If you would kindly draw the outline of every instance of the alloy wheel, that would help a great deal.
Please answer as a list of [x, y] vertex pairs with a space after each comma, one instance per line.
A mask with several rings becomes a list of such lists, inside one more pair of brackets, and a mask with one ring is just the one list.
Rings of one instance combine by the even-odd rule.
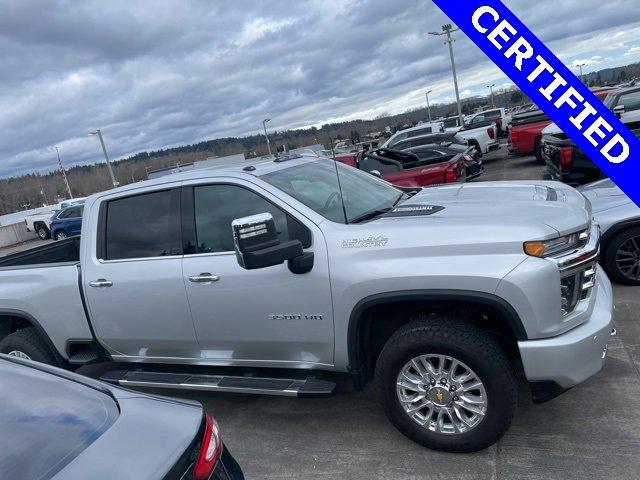
[[398, 375], [396, 388], [398, 399], [405, 413], [415, 422], [427, 430], [442, 434], [463, 434], [477, 427], [487, 414], [487, 394], [483, 383], [477, 374], [468, 366], [454, 357], [436, 354], [428, 354], [416, 357], [407, 362]]
[[19, 358], [31, 360], [30, 356], [23, 352], [18, 350], [14, 350], [10, 352], [9, 351], [8, 356], [18, 357]]
[[631, 237], [621, 244], [616, 253], [615, 260], [618, 269], [625, 277], [636, 281], [640, 280], [640, 237]]

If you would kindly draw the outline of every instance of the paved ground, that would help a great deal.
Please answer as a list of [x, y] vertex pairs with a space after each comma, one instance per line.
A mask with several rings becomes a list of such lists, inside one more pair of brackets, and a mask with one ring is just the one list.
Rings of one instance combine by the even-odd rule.
[[[519, 404], [512, 427], [498, 444], [480, 453], [465, 455], [433, 452], [416, 445], [397, 432], [387, 421], [380, 406], [375, 388], [371, 385], [364, 392], [344, 392], [327, 399], [295, 399], [274, 397], [230, 396], [164, 391], [160, 393], [186, 396], [200, 400], [219, 422], [226, 443], [241, 464], [248, 478], [271, 479], [374, 479], [541, 479], [640, 479], [640, 330], [640, 288], [616, 286], [614, 290], [616, 303], [616, 325], [620, 334], [613, 339], [605, 368], [600, 374], [549, 403], [536, 406], [532, 404], [525, 384], [521, 383]], [[504, 151], [493, 154], [485, 159], [486, 171], [480, 180], [539, 179], [544, 171], [532, 157], [503, 159]], [[97, 375], [100, 366], [84, 369], [87, 374]]]

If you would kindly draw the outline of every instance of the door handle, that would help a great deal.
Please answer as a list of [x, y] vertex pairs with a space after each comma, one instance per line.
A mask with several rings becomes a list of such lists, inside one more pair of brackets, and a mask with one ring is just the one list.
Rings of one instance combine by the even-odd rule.
[[113, 282], [103, 279], [98, 279], [98, 280], [90, 282], [89, 285], [94, 288], [100, 288], [111, 287], [113, 284]]
[[194, 276], [190, 276], [189, 275], [188, 280], [193, 283], [208, 283], [217, 282], [220, 278], [219, 276], [211, 274], [212, 273], [202, 273]]

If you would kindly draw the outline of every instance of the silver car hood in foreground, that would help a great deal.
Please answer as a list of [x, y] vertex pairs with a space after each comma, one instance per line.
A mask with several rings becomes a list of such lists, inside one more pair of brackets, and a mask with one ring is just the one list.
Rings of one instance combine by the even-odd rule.
[[[591, 207], [587, 199], [571, 187], [557, 182], [539, 181], [531, 183], [515, 182], [490, 182], [426, 188], [401, 204], [404, 208], [413, 205], [432, 206], [437, 207], [431, 212], [425, 212], [424, 219], [428, 218], [432, 226], [444, 220], [447, 227], [465, 226], [479, 229], [483, 231], [494, 229], [508, 231], [507, 238], [528, 240], [549, 238], [587, 228], [590, 222]], [[414, 221], [421, 215], [399, 217], [393, 214], [383, 218], [379, 221], [399, 220]], [[471, 228], [468, 235], [473, 236]]]

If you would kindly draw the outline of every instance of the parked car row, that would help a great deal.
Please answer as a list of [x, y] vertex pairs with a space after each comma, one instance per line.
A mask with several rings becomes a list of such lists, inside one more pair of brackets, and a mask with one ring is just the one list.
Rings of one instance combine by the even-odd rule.
[[[522, 366], [535, 402], [547, 401], [594, 375], [603, 367], [612, 328], [612, 287], [604, 271], [596, 266], [601, 239], [586, 197], [571, 187], [553, 181], [461, 183], [430, 188], [397, 188], [362, 170], [320, 157], [283, 157], [246, 164], [186, 172], [96, 194], [86, 200], [83, 235], [1, 258], [0, 352], [70, 369], [93, 362], [115, 362], [100, 378], [119, 387], [175, 388], [219, 392], [275, 394], [300, 397], [332, 395], [337, 373], [348, 374], [359, 389], [375, 378], [386, 414], [399, 431], [419, 444], [438, 450], [461, 452], [478, 451], [496, 442], [510, 426], [517, 400], [516, 365]], [[176, 440], [191, 435], [203, 421], [201, 408], [178, 405], [176, 411], [190, 410], [189, 428], [175, 432]], [[118, 433], [115, 424], [86, 450], [107, 444], [107, 435]], [[359, 162], [381, 161], [386, 152], [364, 153]], [[420, 160], [419, 155], [400, 152], [399, 163]], [[153, 403], [140, 399], [141, 409]], [[163, 465], [176, 463], [175, 455]]]
[[55, 205], [50, 206], [48, 211], [26, 216], [24, 220], [27, 231], [36, 233], [40, 239], [44, 240], [50, 238], [52, 238], [50, 226], [52, 216], [58, 212], [72, 206], [79, 205], [84, 202], [85, 198], [76, 198], [62, 201]]

